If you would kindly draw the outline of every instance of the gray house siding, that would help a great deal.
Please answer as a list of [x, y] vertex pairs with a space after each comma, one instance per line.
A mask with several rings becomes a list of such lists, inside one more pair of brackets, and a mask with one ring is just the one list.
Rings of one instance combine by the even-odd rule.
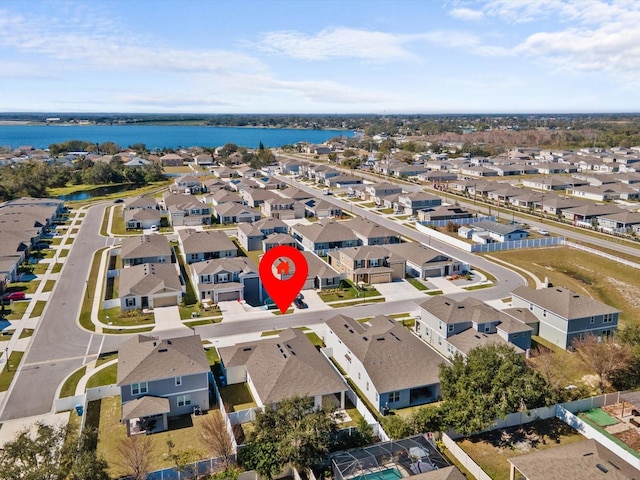
[[[181, 385], [176, 385], [176, 377], [147, 382], [148, 392], [136, 395], [132, 395], [131, 390], [131, 384], [121, 385], [121, 400], [123, 404], [135, 399], [145, 396], [153, 396], [169, 398], [171, 411], [169, 415], [177, 415], [189, 413], [193, 413], [193, 406], [199, 406], [204, 410], [209, 410], [208, 377], [206, 373], [186, 376], [181, 377]], [[178, 407], [178, 396], [189, 395], [190, 404]]]

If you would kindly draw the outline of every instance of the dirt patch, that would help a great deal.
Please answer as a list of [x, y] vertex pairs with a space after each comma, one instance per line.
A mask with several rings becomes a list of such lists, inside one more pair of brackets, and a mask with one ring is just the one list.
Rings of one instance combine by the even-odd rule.
[[635, 308], [640, 308], [640, 288], [617, 279], [612, 277], [606, 277], [606, 281], [611, 284], [615, 286], [621, 296], [630, 304]]
[[632, 448], [637, 451], [640, 451], [640, 435], [635, 427], [630, 429], [622, 432], [616, 433], [613, 435], [622, 441], [628, 446]]

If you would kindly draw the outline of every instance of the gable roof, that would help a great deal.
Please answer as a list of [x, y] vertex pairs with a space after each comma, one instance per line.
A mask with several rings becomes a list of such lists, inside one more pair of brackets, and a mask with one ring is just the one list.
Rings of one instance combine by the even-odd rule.
[[439, 365], [446, 362], [443, 358], [411, 333], [408, 329], [387, 317], [379, 315], [370, 320], [368, 325], [358, 322], [352, 318], [342, 315], [337, 315], [326, 322], [333, 332], [362, 363], [378, 392], [386, 392], [439, 383]]
[[128, 238], [123, 238], [121, 246], [121, 259], [144, 258], [160, 256], [167, 257], [171, 256], [171, 247], [164, 236], [159, 234], [152, 234], [148, 235], [144, 235]]
[[347, 390], [347, 386], [332, 366], [316, 349], [304, 333], [296, 329], [288, 328], [277, 336], [264, 338], [257, 341], [243, 343], [230, 347], [219, 348], [220, 356], [226, 368], [244, 365], [248, 375], [262, 402], [267, 405], [295, 395], [308, 396], [326, 395]]
[[358, 239], [354, 232], [349, 228], [343, 224], [331, 220], [327, 221], [321, 221], [308, 225], [297, 224], [291, 227], [293, 229], [309, 240], [314, 243], [350, 240], [357, 241]]
[[182, 285], [175, 267], [173, 264], [156, 263], [146, 263], [122, 269], [120, 273], [119, 293], [121, 297], [131, 295], [144, 296], [156, 294], [169, 291], [178, 292], [182, 291]]
[[213, 274], [221, 272], [240, 272], [240, 274], [258, 273], [258, 270], [254, 263], [246, 257], [233, 257], [231, 258], [222, 258], [193, 263], [191, 266], [192, 270], [198, 275], [203, 274]]
[[360, 235], [368, 239], [371, 238], [400, 237], [400, 235], [396, 232], [364, 218], [359, 216], [342, 224], [351, 229], [355, 233]]
[[123, 343], [120, 347], [118, 353], [117, 385], [125, 385], [135, 383], [204, 373], [208, 374], [210, 370], [209, 363], [202, 345], [200, 336], [196, 335], [160, 340], [156, 337], [142, 335], [138, 335]]
[[516, 295], [527, 301], [556, 314], [566, 319], [583, 318], [598, 315], [620, 313], [620, 311], [610, 306], [562, 287], [556, 287], [544, 288], [535, 290], [525, 286], [521, 286], [512, 291], [512, 295]]
[[308, 277], [327, 278], [333, 278], [340, 277], [340, 273], [321, 259], [317, 255], [310, 251], [301, 251], [307, 262], [308, 268]]
[[210, 231], [212, 230], [197, 231], [193, 229], [180, 229], [178, 233], [184, 254], [198, 253], [203, 252], [212, 252], [227, 251], [231, 250], [235, 251], [238, 249], [226, 234], [220, 231]]

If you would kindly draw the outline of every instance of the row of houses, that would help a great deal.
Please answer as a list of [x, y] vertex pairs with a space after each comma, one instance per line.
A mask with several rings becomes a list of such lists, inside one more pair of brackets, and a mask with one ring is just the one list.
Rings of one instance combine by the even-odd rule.
[[5, 291], [7, 283], [17, 281], [20, 266], [28, 257], [33, 249], [37, 248], [40, 240], [44, 238], [53, 227], [55, 221], [61, 218], [64, 211], [63, 201], [51, 199], [23, 197], [9, 201], [0, 204], [0, 252], [0, 293]]

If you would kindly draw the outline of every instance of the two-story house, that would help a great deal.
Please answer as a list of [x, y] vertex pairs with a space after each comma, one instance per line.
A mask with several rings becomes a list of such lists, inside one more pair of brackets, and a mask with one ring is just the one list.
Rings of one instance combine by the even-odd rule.
[[400, 243], [401, 237], [399, 233], [382, 226], [377, 223], [373, 222], [362, 217], [358, 216], [351, 220], [343, 223], [344, 225], [352, 230], [358, 239], [360, 245], [387, 245]]
[[590, 334], [600, 337], [612, 335], [617, 329], [620, 311], [596, 300], [561, 287], [553, 287], [538, 289], [533, 289], [522, 286], [512, 291], [512, 307], [527, 308], [539, 321], [539, 335], [550, 342], [564, 349], [570, 349], [574, 339]]
[[275, 233], [288, 233], [288, 226], [281, 220], [272, 217], [268, 217], [253, 223], [243, 223], [238, 225], [238, 240], [241, 246], [248, 251], [258, 250], [262, 249], [262, 240]]
[[257, 267], [247, 257], [236, 257], [232, 258], [221, 258], [190, 264], [191, 278], [200, 301], [210, 301], [214, 303], [233, 300], [243, 300], [253, 305], [260, 305], [263, 299], [262, 288]]
[[442, 200], [440, 197], [424, 192], [410, 192], [412, 193], [399, 194], [396, 202], [394, 202], [393, 207], [395, 211], [410, 215], [415, 215], [420, 210], [427, 208], [433, 208], [441, 206]]
[[195, 406], [206, 412], [209, 408], [209, 383], [210, 367], [199, 335], [195, 335], [161, 340], [155, 337], [143, 335], [138, 335], [123, 343], [118, 349], [117, 384], [120, 388], [122, 405], [121, 420], [127, 427], [127, 435], [158, 432], [168, 429], [168, 417], [193, 413]]
[[200, 179], [194, 176], [189, 175], [185, 175], [176, 179], [174, 182], [174, 186], [172, 190], [178, 193], [195, 194], [201, 193], [203, 188], [202, 183]]
[[283, 220], [287, 220], [303, 218], [305, 217], [305, 211], [304, 204], [296, 200], [284, 198], [267, 199], [261, 206], [261, 211], [265, 217], [271, 217]]
[[[416, 332], [420, 337], [445, 356], [453, 356], [458, 353], [466, 357], [471, 349], [489, 344], [507, 344], [513, 347], [521, 354], [531, 347], [532, 327], [503, 311], [498, 310], [479, 300], [469, 297], [459, 301], [446, 296], [434, 296], [423, 302], [420, 306], [420, 317], [416, 324]], [[537, 324], [536, 318], [532, 314], [529, 319], [530, 323]]]
[[320, 255], [324, 255], [331, 250], [359, 245], [359, 239], [351, 229], [340, 223], [330, 220], [322, 220], [318, 222], [308, 225], [297, 224], [290, 227], [290, 235], [299, 242], [303, 249], [313, 251]]
[[237, 247], [224, 232], [216, 231], [198, 231], [191, 229], [182, 229], [178, 231], [179, 242], [181, 250], [187, 264], [219, 258], [237, 257]]
[[400, 258], [383, 247], [373, 246], [360, 246], [340, 249], [328, 252], [327, 260], [329, 264], [339, 272], [345, 273], [347, 278], [356, 284], [361, 283], [369, 284], [388, 283], [398, 279], [403, 279], [405, 275], [406, 262], [404, 258]]
[[123, 238], [120, 250], [122, 260], [124, 268], [145, 263], [171, 263], [171, 247], [164, 235], [154, 234]]
[[392, 319], [381, 315], [375, 317], [365, 324], [343, 315], [337, 315], [326, 321], [328, 331], [324, 338], [326, 346], [325, 353], [336, 361], [374, 407], [380, 411], [424, 404], [436, 401], [440, 395], [439, 376], [439, 365], [447, 362], [438, 354], [404, 327]]
[[192, 195], [172, 194], [166, 194], [162, 197], [166, 212], [168, 212], [170, 221], [173, 226], [193, 226], [211, 223], [211, 206], [198, 201]]
[[365, 186], [365, 191], [368, 196], [368, 199], [379, 204], [383, 203], [379, 199], [386, 196], [393, 195], [398, 195], [402, 193], [402, 187], [399, 185], [392, 184], [385, 182], [374, 184]]

